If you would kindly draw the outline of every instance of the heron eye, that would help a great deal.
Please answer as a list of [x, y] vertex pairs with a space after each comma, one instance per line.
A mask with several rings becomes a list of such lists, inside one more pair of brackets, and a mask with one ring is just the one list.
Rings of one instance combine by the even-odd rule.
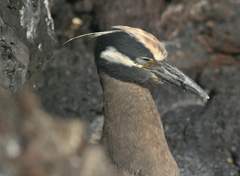
[[146, 64], [154, 61], [154, 59], [147, 57], [138, 57], [140, 58], [136, 58], [136, 62], [139, 64], [145, 65]]
[[146, 57], [141, 57], [141, 59], [145, 60], [143, 61], [149, 61], [153, 59]]

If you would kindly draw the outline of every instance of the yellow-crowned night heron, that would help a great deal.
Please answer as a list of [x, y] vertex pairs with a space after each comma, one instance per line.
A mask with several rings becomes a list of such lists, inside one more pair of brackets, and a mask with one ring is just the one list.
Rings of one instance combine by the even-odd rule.
[[181, 87], [198, 95], [204, 100], [208, 100], [208, 95], [195, 83], [189, 78], [176, 68], [168, 64], [165, 60], [167, 53], [162, 43], [151, 34], [139, 29], [126, 26], [115, 26], [112, 30], [87, 34], [72, 39], [74, 39], [86, 36], [97, 37], [95, 57], [104, 92], [104, 106], [105, 120], [103, 134], [103, 142], [113, 162], [119, 169], [123, 175], [150, 176], [174, 176], [178, 175], [178, 167], [169, 150], [165, 137], [159, 113], [150, 93], [146, 87], [149, 84], [160, 84], [165, 81]]

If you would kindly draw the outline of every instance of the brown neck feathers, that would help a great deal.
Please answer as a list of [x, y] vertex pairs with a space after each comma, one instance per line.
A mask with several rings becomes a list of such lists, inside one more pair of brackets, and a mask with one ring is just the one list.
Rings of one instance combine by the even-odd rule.
[[112, 160], [117, 167], [130, 175], [143, 176], [178, 176], [178, 167], [170, 152], [168, 145], [166, 141], [159, 113], [149, 90], [135, 84], [121, 81], [113, 78], [104, 73], [100, 73], [101, 78], [104, 91], [104, 103], [105, 121], [103, 135], [103, 142]]

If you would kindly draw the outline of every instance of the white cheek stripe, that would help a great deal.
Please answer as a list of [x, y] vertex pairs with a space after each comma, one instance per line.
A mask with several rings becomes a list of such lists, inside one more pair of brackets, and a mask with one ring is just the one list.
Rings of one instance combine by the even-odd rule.
[[101, 58], [107, 60], [108, 62], [120, 64], [130, 67], [134, 66], [137, 67], [142, 67], [141, 65], [137, 64], [128, 57], [125, 55], [119, 52], [116, 48], [112, 47], [107, 47], [107, 49], [101, 52], [100, 57]]

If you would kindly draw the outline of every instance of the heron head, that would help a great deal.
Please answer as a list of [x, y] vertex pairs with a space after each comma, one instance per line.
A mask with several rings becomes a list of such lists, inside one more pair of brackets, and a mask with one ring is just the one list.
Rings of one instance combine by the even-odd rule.
[[118, 79], [134, 82], [142, 84], [146, 83], [149, 81], [153, 81], [158, 84], [162, 82], [168, 82], [172, 84], [176, 85], [190, 91], [195, 94], [199, 96], [205, 101], [209, 98], [206, 92], [191, 79], [178, 69], [175, 67], [168, 64], [166, 60], [167, 56], [167, 52], [164, 46], [156, 37], [149, 33], [141, 29], [125, 26], [114, 26], [112, 30], [87, 34], [75, 38], [86, 36], [92, 36], [97, 38], [95, 56], [97, 65], [99, 70], [104, 72]]

